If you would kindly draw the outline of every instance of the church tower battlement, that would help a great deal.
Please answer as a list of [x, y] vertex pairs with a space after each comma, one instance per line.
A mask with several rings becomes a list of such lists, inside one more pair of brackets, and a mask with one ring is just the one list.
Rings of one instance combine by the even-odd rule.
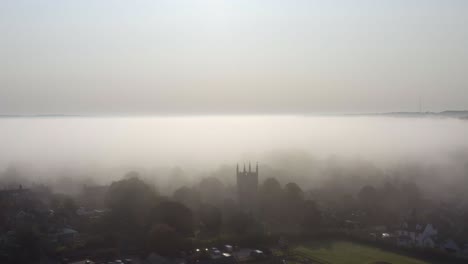
[[258, 162], [256, 165], [255, 171], [252, 171], [250, 161], [249, 163], [247, 172], [246, 168], [245, 163], [242, 171], [239, 170], [239, 165], [237, 164], [236, 172], [237, 174], [237, 182], [238, 200], [240, 208], [247, 212], [254, 213], [256, 212], [258, 201], [258, 177], [259, 173], [258, 166]]

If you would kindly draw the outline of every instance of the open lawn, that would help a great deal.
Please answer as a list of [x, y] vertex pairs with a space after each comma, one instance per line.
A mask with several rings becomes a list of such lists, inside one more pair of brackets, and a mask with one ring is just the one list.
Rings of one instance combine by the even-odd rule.
[[428, 264], [431, 262], [428, 262], [405, 256], [382, 250], [381, 249], [365, 245], [342, 241], [322, 241], [318, 242], [314, 242], [295, 247], [295, 251], [313, 259], [320, 259], [335, 264], [365, 264], [376, 263], [406, 264]]

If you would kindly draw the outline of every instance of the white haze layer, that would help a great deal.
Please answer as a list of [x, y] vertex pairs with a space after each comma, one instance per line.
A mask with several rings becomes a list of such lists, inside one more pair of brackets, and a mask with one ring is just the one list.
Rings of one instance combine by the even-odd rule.
[[371, 117], [297, 116], [201, 116], [197, 117], [113, 117], [29, 118], [0, 118], [0, 165], [3, 170], [10, 164], [19, 163], [34, 167], [101, 167], [106, 168], [117, 167], [121, 168], [130, 167], [148, 168], [178, 166], [188, 169], [211, 170], [223, 164], [231, 165], [248, 161], [267, 162], [270, 153], [280, 150], [300, 150], [318, 158], [325, 158], [335, 155], [366, 160], [382, 165], [409, 159], [442, 162], [452, 153], [468, 149], [468, 122], [456, 119]]

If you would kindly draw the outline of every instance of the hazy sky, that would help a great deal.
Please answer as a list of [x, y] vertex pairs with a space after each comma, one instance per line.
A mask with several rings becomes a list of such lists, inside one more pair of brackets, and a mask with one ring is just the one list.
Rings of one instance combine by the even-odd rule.
[[298, 1], [222, 0], [176, 1], [102, 1], [0, 0], [0, 114], [63, 113], [67, 114], [120, 113], [138, 114], [243, 113], [277, 113], [417, 111], [418, 97], [422, 98], [424, 110], [468, 109], [468, 1], [428, 0]]

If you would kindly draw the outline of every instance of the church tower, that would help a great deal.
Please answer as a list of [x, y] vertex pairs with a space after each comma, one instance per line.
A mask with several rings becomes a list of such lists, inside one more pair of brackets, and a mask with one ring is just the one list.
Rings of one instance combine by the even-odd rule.
[[255, 171], [252, 171], [250, 161], [249, 163], [247, 172], [246, 168], [244, 163], [243, 171], [239, 171], [239, 164], [236, 169], [237, 177], [237, 181], [238, 201], [240, 208], [245, 211], [253, 214], [257, 211], [258, 201], [258, 162], [256, 166]]

